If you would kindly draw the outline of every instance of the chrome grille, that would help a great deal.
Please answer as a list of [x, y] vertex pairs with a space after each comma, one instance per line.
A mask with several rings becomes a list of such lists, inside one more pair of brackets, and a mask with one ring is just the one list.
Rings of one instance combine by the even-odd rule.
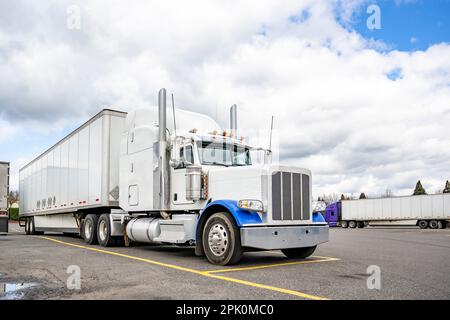
[[309, 187], [310, 183], [308, 175], [291, 172], [278, 172], [273, 173], [271, 178], [272, 190], [272, 220], [280, 220], [284, 221], [289, 220], [310, 220], [310, 191]]

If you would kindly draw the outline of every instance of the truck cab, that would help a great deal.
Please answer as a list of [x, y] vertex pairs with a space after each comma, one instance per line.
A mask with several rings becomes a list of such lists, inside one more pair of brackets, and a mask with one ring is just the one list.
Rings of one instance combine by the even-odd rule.
[[339, 202], [335, 202], [328, 204], [326, 208], [324, 213], [324, 217], [326, 221], [329, 225], [331, 227], [335, 227], [339, 226], [341, 207], [341, 202], [337, 201]]
[[[194, 244], [198, 255], [205, 254], [212, 263], [225, 265], [237, 262], [244, 250], [282, 250], [289, 257], [305, 257], [310, 255], [318, 244], [328, 241], [328, 227], [322, 218], [312, 213], [311, 202], [311, 172], [306, 169], [290, 166], [283, 166], [271, 163], [271, 151], [253, 147], [236, 135], [236, 128], [226, 131], [222, 130], [214, 120], [204, 115], [178, 110], [170, 116], [166, 115], [165, 96], [163, 92], [158, 108], [147, 108], [134, 111], [127, 115], [121, 141], [120, 174], [120, 207], [129, 214], [126, 232], [132, 240], [142, 242], [155, 242], [185, 244]], [[264, 164], [254, 164], [251, 157], [253, 152], [263, 152], [265, 156]]]

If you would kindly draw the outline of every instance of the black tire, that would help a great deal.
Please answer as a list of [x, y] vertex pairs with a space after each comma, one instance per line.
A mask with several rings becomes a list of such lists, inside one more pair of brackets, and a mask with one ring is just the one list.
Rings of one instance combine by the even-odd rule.
[[346, 221], [342, 221], [341, 223], [341, 227], [344, 228], [348, 228], [348, 222]]
[[120, 240], [124, 238], [120, 237], [111, 236], [111, 229], [110, 220], [109, 214], [102, 214], [98, 220], [97, 227], [97, 239], [99, 244], [104, 247], [109, 247], [116, 246], [120, 244]]
[[358, 223], [357, 221], [357, 227], [360, 228], [364, 228], [365, 227], [365, 223], [363, 221], [359, 221]]
[[281, 250], [284, 255], [289, 258], [294, 259], [304, 259], [312, 255], [314, 251], [315, 251], [317, 246], [312, 246], [314, 247], [295, 248], [289, 249], [285, 249]]
[[97, 228], [98, 216], [93, 214], [88, 214], [85, 218], [82, 224], [81, 233], [82, 236], [85, 242], [92, 245], [97, 243]]
[[439, 226], [438, 221], [434, 220], [431, 220], [429, 223], [429, 228], [432, 229], [438, 229]]
[[206, 256], [209, 262], [216, 265], [231, 265], [236, 263], [241, 259], [243, 251], [241, 244], [240, 233], [232, 216], [226, 212], [212, 214], [207, 220], [202, 233], [203, 248]]
[[355, 221], [350, 221], [349, 224], [349, 228], [353, 228], [352, 229], [356, 228], [357, 224], [357, 222]]
[[424, 220], [420, 220], [418, 223], [418, 226], [421, 228], [419, 229], [424, 229], [428, 228], [428, 221]]

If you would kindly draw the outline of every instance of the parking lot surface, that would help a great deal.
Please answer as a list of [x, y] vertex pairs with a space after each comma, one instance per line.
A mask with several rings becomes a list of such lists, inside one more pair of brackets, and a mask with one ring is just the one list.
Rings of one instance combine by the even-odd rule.
[[[80, 238], [55, 234], [47, 234], [43, 236], [26, 236], [16, 224], [11, 224], [10, 233], [0, 237], [0, 299], [220, 299], [381, 299], [450, 299], [450, 229], [438, 230], [423, 230], [413, 227], [370, 227], [366, 229], [330, 229], [330, 242], [320, 246], [311, 258], [300, 260], [289, 260], [279, 252], [250, 252], [245, 254], [241, 262], [235, 266], [225, 267], [211, 265], [204, 257], [196, 257], [192, 248], [168, 246], [146, 245], [110, 248], [86, 245]], [[74, 269], [80, 271], [80, 289], [73, 288]], [[379, 278], [374, 279], [373, 270], [379, 270]], [[373, 288], [374, 283], [380, 283], [379, 287]]]

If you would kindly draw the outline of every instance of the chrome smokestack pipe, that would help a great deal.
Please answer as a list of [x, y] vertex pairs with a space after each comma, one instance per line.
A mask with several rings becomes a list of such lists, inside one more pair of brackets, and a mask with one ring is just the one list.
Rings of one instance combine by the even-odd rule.
[[162, 88], [159, 92], [158, 98], [158, 102], [159, 130], [159, 141], [161, 142], [165, 142], [167, 141], [166, 134], [166, 130], [167, 126], [166, 121], [166, 89]]
[[235, 104], [231, 106], [230, 111], [230, 125], [231, 135], [235, 137], [237, 136], [237, 105]]
[[166, 89], [162, 88], [159, 92], [158, 99], [158, 119], [159, 131], [158, 146], [156, 154], [158, 165], [158, 176], [159, 188], [153, 191], [159, 190], [156, 198], [154, 196], [155, 206], [156, 207], [161, 210], [161, 215], [164, 219], [168, 217], [166, 210], [170, 210], [169, 169], [169, 159], [167, 147], [167, 143], [166, 102]]

